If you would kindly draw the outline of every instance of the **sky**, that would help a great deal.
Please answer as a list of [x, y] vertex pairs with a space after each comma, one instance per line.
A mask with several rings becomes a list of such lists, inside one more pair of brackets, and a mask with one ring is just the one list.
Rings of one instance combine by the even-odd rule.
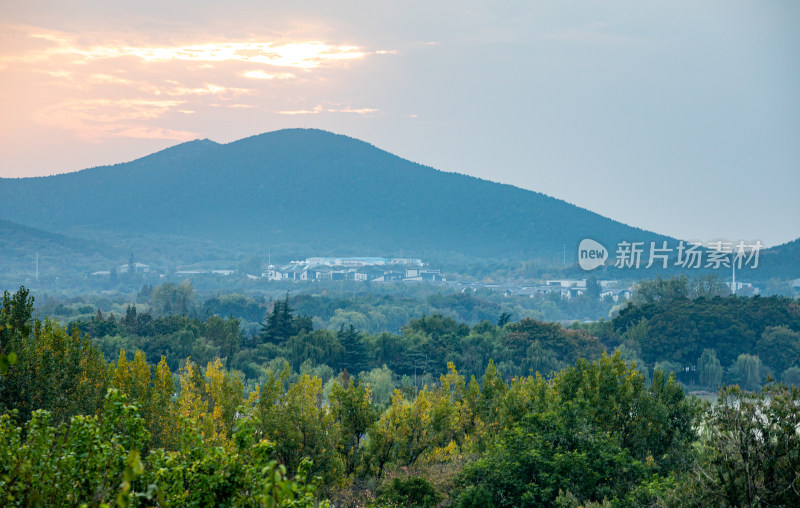
[[222, 143], [282, 128], [319, 128], [361, 139], [402, 157], [445, 171], [467, 174], [548, 194], [631, 225], [688, 240], [743, 240], [775, 245], [800, 237], [800, 7], [799, 1], [567, 0], [487, 1], [457, 0], [351, 1], [140, 0], [136, 2], [0, 0], [0, 177], [42, 176], [132, 160], [185, 141], [204, 137]]

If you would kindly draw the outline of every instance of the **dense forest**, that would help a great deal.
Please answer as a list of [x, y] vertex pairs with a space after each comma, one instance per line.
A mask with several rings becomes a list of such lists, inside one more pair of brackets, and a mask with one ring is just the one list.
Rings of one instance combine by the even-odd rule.
[[144, 352], [148, 361], [155, 364], [163, 357], [174, 372], [190, 357], [201, 366], [219, 357], [227, 368], [242, 372], [249, 383], [263, 382], [268, 369], [278, 370], [285, 361], [297, 372], [314, 370], [327, 383], [344, 368], [351, 374], [387, 372], [398, 388], [403, 383], [420, 387], [434, 380], [452, 361], [466, 376], [480, 376], [490, 358], [508, 377], [555, 373], [582, 358], [595, 360], [604, 352], [618, 351], [627, 361], [633, 361], [648, 380], [655, 368], [674, 373], [686, 389], [713, 391], [722, 383], [738, 384], [754, 390], [769, 377], [800, 385], [800, 304], [786, 297], [732, 297], [718, 280], [677, 278], [641, 282], [630, 305], [618, 306], [613, 318], [585, 324], [577, 322], [565, 327], [546, 318], [581, 309], [607, 315], [614, 304], [585, 296], [573, 299], [509, 299], [486, 292], [482, 294], [432, 292], [399, 294], [318, 295], [302, 294], [269, 300], [224, 293], [199, 303], [190, 284], [167, 284], [141, 290], [139, 303], [104, 305], [106, 313], [88, 303], [48, 301], [38, 309], [68, 322], [90, 337], [109, 362], [116, 359], [120, 350]]
[[[285, 297], [261, 304], [243, 297], [214, 297], [198, 307], [188, 286], [153, 287], [146, 313], [129, 304], [121, 315], [83, 308], [68, 327], [34, 315], [34, 302], [25, 288], [4, 296], [0, 322], [0, 494], [7, 505], [115, 504], [125, 506], [241, 505], [250, 506], [524, 506], [796, 506], [800, 501], [800, 406], [800, 305], [792, 299], [720, 296], [716, 287], [677, 278], [640, 283], [632, 302], [608, 320], [568, 326], [515, 316], [491, 305], [473, 316], [474, 325], [440, 312], [411, 318], [396, 331], [371, 332], [346, 319], [318, 327], [331, 302], [321, 297]], [[712, 405], [689, 392], [716, 392]], [[461, 313], [474, 312], [464, 299]], [[258, 320], [258, 329], [242, 325]]]

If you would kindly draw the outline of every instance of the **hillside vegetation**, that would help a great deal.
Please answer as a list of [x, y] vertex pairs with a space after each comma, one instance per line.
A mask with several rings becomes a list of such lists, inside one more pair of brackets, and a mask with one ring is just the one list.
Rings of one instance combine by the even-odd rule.
[[165, 239], [204, 241], [211, 252], [215, 248], [282, 246], [283, 251], [304, 255], [345, 254], [371, 255], [414, 251], [416, 257], [453, 253], [468, 257], [561, 260], [565, 245], [573, 262], [575, 249], [582, 237], [590, 236], [610, 245], [625, 239], [657, 240], [664, 237], [638, 230], [543, 194], [463, 175], [438, 171], [400, 158], [358, 140], [317, 130], [294, 129], [272, 132], [222, 145], [206, 140], [185, 143], [132, 162], [40, 178], [0, 179], [0, 194], [6, 219], [43, 229], [96, 238], [110, 235], [130, 244], [132, 237], [166, 245]]

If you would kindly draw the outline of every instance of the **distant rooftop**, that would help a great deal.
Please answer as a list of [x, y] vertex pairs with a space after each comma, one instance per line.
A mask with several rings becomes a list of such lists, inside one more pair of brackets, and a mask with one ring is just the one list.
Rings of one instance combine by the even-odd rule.
[[305, 260], [304, 264], [311, 266], [379, 266], [389, 264], [423, 265], [421, 259], [405, 258], [394, 258], [390, 259], [381, 257], [312, 257]]

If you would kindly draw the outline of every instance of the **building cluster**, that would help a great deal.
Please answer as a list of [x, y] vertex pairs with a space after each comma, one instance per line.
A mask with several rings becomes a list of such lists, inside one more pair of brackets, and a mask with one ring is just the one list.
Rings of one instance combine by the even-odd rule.
[[302, 261], [294, 261], [280, 268], [270, 264], [261, 277], [270, 280], [293, 280], [297, 281], [312, 280], [350, 280], [376, 282], [425, 282], [444, 283], [447, 279], [437, 270], [425, 269], [421, 259], [399, 258], [394, 259], [362, 257], [336, 258], [312, 257]]
[[[574, 280], [566, 279], [560, 279], [558, 280], [547, 280], [545, 285], [530, 287], [532, 295], [544, 295], [552, 293], [559, 293], [561, 297], [568, 299], [583, 295], [587, 290], [587, 279]], [[632, 295], [631, 289], [627, 287], [622, 288], [616, 287], [620, 284], [615, 280], [600, 280], [596, 282], [599, 287], [599, 298], [602, 299], [610, 298], [615, 302], [622, 300], [630, 299]]]
[[[502, 291], [505, 296], [527, 296], [532, 298], [556, 293], [560, 298], [571, 299], [583, 295], [587, 290], [587, 283], [586, 279], [575, 280], [561, 279], [559, 280], [546, 280], [545, 284], [529, 285], [507, 284], [474, 282], [465, 284], [459, 282], [454, 285], [474, 290], [481, 289], [488, 289], [494, 291]], [[611, 280], [598, 281], [600, 299], [610, 298], [614, 303], [632, 298], [632, 290], [628, 287], [618, 287], [621, 283]]]
[[419, 267], [423, 266], [422, 260], [413, 258], [393, 258], [371, 257], [312, 257], [302, 261], [294, 261], [293, 264], [303, 264], [314, 267], [320, 266], [337, 267], [361, 267], [372, 266], [401, 265]]
[[732, 281], [733, 282], [725, 282], [725, 283], [734, 295], [735, 294], [741, 296], [753, 296], [758, 295], [761, 293], [760, 289], [752, 284], [753, 283]]
[[[126, 273], [148, 274], [153, 271], [149, 265], [137, 262], [132, 263], [128, 263], [116, 266], [116, 272], [121, 274]], [[109, 276], [112, 272], [109, 270], [100, 270], [92, 273], [89, 275], [98, 277], [101, 276]]]

